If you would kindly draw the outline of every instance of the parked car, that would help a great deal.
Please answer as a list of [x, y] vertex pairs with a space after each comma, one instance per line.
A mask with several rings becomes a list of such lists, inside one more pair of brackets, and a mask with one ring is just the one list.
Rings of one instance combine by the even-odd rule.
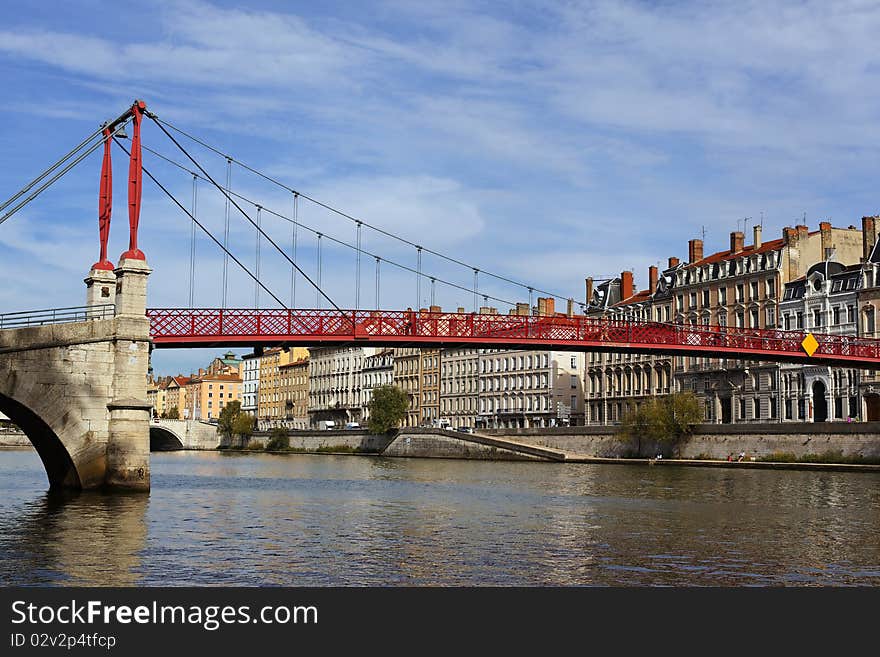
[[463, 433], [473, 434], [475, 430], [471, 427], [465, 426], [460, 426], [456, 428], [456, 431]]
[[318, 426], [319, 430], [333, 430], [337, 427], [335, 421], [329, 420], [322, 420], [318, 422]]
[[361, 429], [361, 425], [357, 422], [349, 422], [345, 424], [345, 429], [348, 430], [354, 430]]

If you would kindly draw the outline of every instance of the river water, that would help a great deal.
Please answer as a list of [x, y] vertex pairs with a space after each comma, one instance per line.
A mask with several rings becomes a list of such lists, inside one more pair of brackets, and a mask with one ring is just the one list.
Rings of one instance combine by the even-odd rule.
[[1, 450], [0, 455], [0, 585], [674, 585], [679, 586], [802, 585], [880, 585], [880, 474], [628, 465], [559, 464], [377, 458], [357, 456], [263, 455], [183, 452], [153, 454], [150, 495], [49, 495], [42, 465], [32, 450]]

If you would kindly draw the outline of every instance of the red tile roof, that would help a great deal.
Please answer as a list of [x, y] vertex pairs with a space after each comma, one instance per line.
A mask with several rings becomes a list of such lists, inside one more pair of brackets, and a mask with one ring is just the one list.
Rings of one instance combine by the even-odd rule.
[[715, 253], [693, 263], [685, 265], [685, 268], [690, 268], [708, 264], [712, 264], [737, 257], [753, 255], [781, 249], [784, 245], [784, 240], [781, 238], [765, 242], [756, 249], [752, 246], [745, 246], [743, 250], [735, 253], [728, 250]]
[[646, 289], [638, 292], [626, 299], [624, 299], [612, 305], [612, 307], [637, 303], [647, 300], [651, 295], [652, 291]]

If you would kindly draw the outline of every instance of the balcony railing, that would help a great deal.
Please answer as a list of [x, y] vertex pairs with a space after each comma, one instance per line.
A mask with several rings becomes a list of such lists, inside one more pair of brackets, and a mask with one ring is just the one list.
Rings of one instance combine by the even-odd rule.
[[60, 308], [0, 314], [0, 329], [9, 329], [52, 324], [78, 322], [113, 318], [115, 314], [115, 304], [104, 304], [102, 305]]

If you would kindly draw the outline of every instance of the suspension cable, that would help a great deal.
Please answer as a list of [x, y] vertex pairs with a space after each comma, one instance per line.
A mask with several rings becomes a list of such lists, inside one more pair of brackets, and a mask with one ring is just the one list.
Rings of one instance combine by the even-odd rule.
[[[44, 191], [76, 166], [93, 152], [103, 145], [104, 139], [103, 135], [96, 142], [67, 165], [60, 171], [0, 217], [0, 225], [15, 214], [21, 209], [40, 195]], [[3, 208], [6, 208], [12, 202], [31, 189], [34, 183], [32, 183], [8, 201], [4, 203]], [[127, 122], [127, 120], [117, 126], [113, 136], [120, 132]], [[43, 174], [35, 183], [45, 178]], [[58, 166], [53, 165], [52, 171]], [[99, 132], [104, 132], [102, 128]]]
[[[223, 278], [222, 283], [223, 287], [221, 308], [226, 308], [227, 302], [228, 276], [228, 255], [224, 255], [223, 274]], [[224, 247], [228, 247], [230, 220], [229, 200], [227, 196], [225, 203], [224, 243]], [[226, 184], [227, 192], [231, 191], [232, 160], [227, 157]]]
[[[358, 249], [355, 245], [326, 234], [308, 225], [297, 221], [281, 213], [264, 206], [263, 210], [279, 219], [286, 221], [292, 224], [294, 228], [300, 227], [317, 236], [319, 233], [325, 238], [341, 246], [352, 249]], [[178, 162], [142, 144], [142, 149], [147, 151], [175, 167], [192, 174], [190, 170]], [[473, 293], [473, 288], [468, 288], [456, 283], [434, 276], [423, 273], [422, 275], [426, 276], [443, 285], [464, 292]], [[411, 267], [383, 257], [381, 260], [404, 271], [412, 273], [418, 272]], [[235, 192], [230, 192], [231, 196], [256, 207], [258, 202], [242, 194]], [[515, 308], [516, 302], [488, 294], [487, 298]], [[361, 249], [362, 254], [376, 258], [377, 255], [365, 249]], [[296, 205], [293, 212], [296, 216]], [[297, 271], [302, 271], [298, 266]], [[202, 178], [206, 182], [210, 182], [206, 179]]]
[[[310, 202], [351, 221], [356, 222], [360, 221], [364, 226], [407, 245], [415, 247], [420, 245], [359, 219], [294, 189], [274, 178], [220, 151], [203, 140], [152, 114], [153, 120], [175, 131], [207, 149], [225, 158], [229, 158], [238, 165], [244, 169], [287, 191], [298, 194]], [[447, 255], [422, 247], [425, 252], [463, 267], [473, 270], [474, 266]], [[529, 285], [504, 276], [480, 269], [481, 272], [495, 279], [526, 289]], [[560, 295], [533, 287], [534, 291], [562, 300], [568, 299], [568, 296]]]
[[[195, 252], [196, 226], [194, 222], [191, 223], [190, 265], [189, 278], [189, 307], [194, 308], [194, 284], [195, 262]], [[193, 173], [192, 190], [192, 217], [197, 216], [197, 207], [198, 177]]]
[[66, 161], [89, 143], [90, 141], [103, 132], [103, 126], [101, 126], [87, 137], [38, 176], [15, 194], [0, 205], [0, 212], [23, 195], [49, 175]]
[[[289, 310], [281, 300], [267, 287], [237, 258], [194, 216], [190, 213], [170, 191], [156, 179], [156, 178], [146, 167], [142, 166], [143, 172], [197, 225], [216, 244], [247, 274], [283, 308]], [[114, 137], [116, 143], [128, 156], [131, 153], [122, 145], [118, 139]]]
[[217, 189], [221, 191], [224, 195], [236, 208], [263, 236], [277, 251], [295, 267], [296, 267], [307, 281], [316, 288], [317, 292], [326, 299], [337, 310], [342, 312], [342, 309], [304, 272], [290, 258], [278, 245], [270, 236], [266, 234], [242, 208], [235, 202], [227, 191], [222, 188], [192, 156], [182, 146], [168, 131], [153, 113], [146, 113], [160, 128], [165, 134], [178, 148], [202, 173]]

